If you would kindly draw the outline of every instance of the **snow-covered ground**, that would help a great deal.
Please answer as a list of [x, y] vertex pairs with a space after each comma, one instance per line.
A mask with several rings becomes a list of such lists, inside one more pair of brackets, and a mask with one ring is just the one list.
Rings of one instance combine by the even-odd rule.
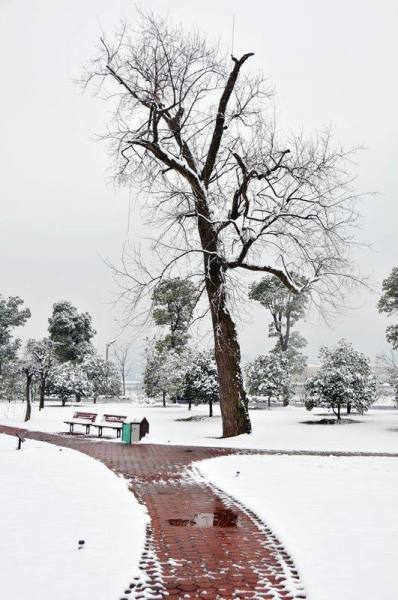
[[[254, 410], [250, 412], [253, 428], [253, 434], [227, 439], [220, 439], [221, 431], [221, 420], [218, 407], [215, 408], [215, 417], [208, 419], [206, 406], [194, 407], [190, 413], [184, 405], [177, 406], [173, 405], [165, 407], [134, 403], [82, 404], [63, 408], [59, 406], [49, 406], [39, 413], [35, 406], [32, 420], [25, 425], [29, 428], [49, 432], [67, 432], [69, 427], [62, 422], [71, 417], [76, 410], [89, 410], [99, 414], [110, 413], [125, 415], [129, 417], [147, 417], [150, 424], [150, 435], [144, 438], [144, 443], [162, 443], [249, 448], [256, 449], [298, 450], [327, 450], [386, 452], [398, 452], [398, 409], [387, 410], [373, 409], [363, 416], [351, 416], [357, 423], [336, 425], [306, 425], [304, 421], [320, 419], [319, 413], [306, 411], [303, 407], [280, 407], [269, 410]], [[0, 423], [25, 426], [22, 419], [24, 408], [22, 404], [2, 403], [0, 407]], [[180, 420], [194, 417], [191, 421]]]
[[396, 600], [398, 596], [397, 560], [398, 544], [398, 458], [278, 456], [253, 456], [231, 456], [213, 459], [199, 463], [199, 470], [207, 478], [250, 508], [270, 526], [282, 541], [294, 559], [305, 584], [309, 600]]
[[[398, 458], [278, 456], [234, 456], [204, 461], [199, 467], [204, 476], [251, 508], [274, 529], [295, 559], [306, 585], [310, 600], [371, 600], [375, 598], [398, 599], [398, 580], [395, 575], [398, 540]], [[80, 454], [35, 442], [27, 442], [21, 452], [14, 451], [15, 439], [0, 437], [0, 477], [9, 493], [2, 494], [0, 562], [7, 576], [0, 582], [0, 597], [26, 598], [18, 581], [29, 581], [30, 598], [39, 600], [42, 581], [49, 579], [49, 597], [82, 599], [89, 597], [105, 600], [130, 581], [143, 540], [146, 517], [127, 490], [125, 483], [100, 464]], [[303, 423], [321, 418], [320, 413], [308, 413], [302, 406], [251, 411], [253, 434], [224, 440], [220, 438], [221, 420], [217, 406], [213, 419], [207, 418], [207, 406], [194, 407], [190, 413], [185, 406], [124, 403], [88, 404], [63, 407], [48, 406], [40, 413], [34, 408], [32, 421], [23, 424], [23, 404], [0, 404], [0, 423], [49, 432], [68, 432], [68, 427], [62, 422], [78, 410], [125, 415], [129, 417], [148, 417], [151, 432], [143, 442], [285, 450], [398, 452], [398, 409], [373, 409], [363, 416], [351, 416], [356, 423], [327, 426]], [[87, 540], [85, 550], [76, 550], [79, 537]], [[115, 525], [110, 529], [102, 525], [111, 520]], [[17, 565], [13, 557], [21, 557]]]
[[[16, 450], [16, 438], [0, 434], [0, 473], [1, 489], [0, 512], [0, 599], [41, 600], [53, 598], [59, 600], [86, 600], [91, 597], [100, 600], [113, 600], [119, 596], [138, 573], [138, 563], [144, 543], [146, 524], [149, 518], [145, 510], [129, 491], [125, 480], [117, 476], [100, 463], [78, 452], [27, 439], [20, 451]], [[78, 540], [85, 540], [84, 548], [78, 549]]]

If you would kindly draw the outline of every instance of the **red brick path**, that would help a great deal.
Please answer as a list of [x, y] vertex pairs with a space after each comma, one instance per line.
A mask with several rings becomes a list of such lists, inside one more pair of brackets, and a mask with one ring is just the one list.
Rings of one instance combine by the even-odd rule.
[[[131, 479], [131, 488], [139, 501], [145, 503], [151, 518], [151, 524], [147, 532], [147, 540], [140, 564], [141, 576], [131, 583], [129, 588], [115, 596], [115, 600], [132, 598], [154, 600], [168, 599], [247, 600], [289, 600], [306, 598], [293, 562], [271, 530], [252, 513], [218, 490], [213, 488], [191, 468], [194, 461], [234, 453], [234, 450], [210, 448], [145, 444], [131, 446], [103, 441], [91, 441], [79, 436], [72, 437], [20, 430], [25, 437], [40, 440], [75, 449], [101, 461], [111, 469]], [[0, 425], [0, 432], [14, 434], [19, 430]]]

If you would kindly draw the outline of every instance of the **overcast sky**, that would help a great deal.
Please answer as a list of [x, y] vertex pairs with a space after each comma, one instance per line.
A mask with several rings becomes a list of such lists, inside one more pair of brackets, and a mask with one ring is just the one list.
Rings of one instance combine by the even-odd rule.
[[[46, 334], [47, 320], [54, 302], [65, 298], [93, 315], [98, 349], [103, 353], [105, 343], [119, 333], [116, 309], [111, 305], [115, 290], [112, 276], [100, 257], [107, 257], [116, 262], [126, 237], [129, 199], [127, 189], [115, 190], [105, 177], [109, 159], [103, 146], [92, 141], [94, 132], [100, 131], [106, 117], [106, 105], [88, 95], [81, 95], [72, 80], [79, 75], [81, 65], [93, 54], [100, 27], [110, 32], [122, 17], [135, 19], [134, 3], [124, 0], [0, 0], [0, 31], [2, 87], [0, 98], [1, 132], [1, 204], [0, 237], [1, 276], [0, 294], [22, 296], [32, 311], [32, 318], [20, 335], [39, 338]], [[255, 51], [252, 67], [262, 69], [271, 79], [276, 91], [276, 106], [283, 122], [309, 133], [326, 125], [333, 125], [336, 139], [347, 147], [362, 146], [367, 148], [358, 155], [358, 191], [378, 193], [362, 203], [362, 228], [358, 237], [372, 244], [372, 250], [362, 249], [356, 253], [362, 272], [370, 275], [376, 293], [365, 290], [351, 299], [352, 308], [330, 328], [312, 315], [299, 329], [307, 337], [310, 360], [315, 360], [320, 343], [333, 343], [343, 336], [352, 341], [356, 347], [372, 356], [387, 349], [383, 333], [387, 322], [375, 309], [382, 280], [398, 262], [397, 250], [398, 130], [397, 109], [398, 3], [393, 0], [288, 0], [282, 2], [222, 0], [203, 0], [199, 2], [147, 0], [144, 7], [165, 13], [189, 27], [193, 25], [229, 44], [235, 14], [235, 53]], [[252, 356], [265, 351], [270, 345], [266, 337], [265, 311], [253, 307], [245, 323], [238, 324], [244, 356]], [[123, 335], [133, 338], [137, 366], [140, 360], [142, 334], [132, 331]]]

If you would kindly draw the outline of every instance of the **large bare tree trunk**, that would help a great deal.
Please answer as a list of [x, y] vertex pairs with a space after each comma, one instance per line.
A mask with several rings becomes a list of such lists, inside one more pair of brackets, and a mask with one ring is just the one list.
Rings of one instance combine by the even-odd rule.
[[220, 404], [223, 426], [223, 437], [229, 437], [251, 432], [251, 426], [248, 413], [247, 398], [243, 385], [243, 381], [240, 363], [240, 350], [237, 338], [236, 327], [229, 313], [227, 312], [223, 314], [217, 314], [213, 316], [213, 326], [215, 345], [215, 356], [218, 369], [218, 373], [220, 392]]
[[215, 356], [218, 372], [220, 399], [220, 405], [223, 427], [223, 437], [230, 437], [251, 432], [251, 425], [248, 412], [248, 400], [244, 389], [240, 361], [241, 357], [236, 328], [227, 306], [225, 282], [225, 272], [220, 260], [205, 254], [206, 284], [212, 318], [215, 347]]

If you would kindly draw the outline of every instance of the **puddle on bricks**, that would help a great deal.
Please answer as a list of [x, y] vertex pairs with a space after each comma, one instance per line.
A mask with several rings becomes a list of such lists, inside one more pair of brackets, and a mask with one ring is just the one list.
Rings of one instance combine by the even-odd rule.
[[212, 512], [203, 512], [195, 514], [192, 518], [187, 519], [177, 518], [171, 518], [167, 520], [170, 526], [185, 527], [210, 528], [214, 527], [225, 528], [235, 528], [240, 526], [238, 513], [227, 507], [220, 502], [216, 502]]

